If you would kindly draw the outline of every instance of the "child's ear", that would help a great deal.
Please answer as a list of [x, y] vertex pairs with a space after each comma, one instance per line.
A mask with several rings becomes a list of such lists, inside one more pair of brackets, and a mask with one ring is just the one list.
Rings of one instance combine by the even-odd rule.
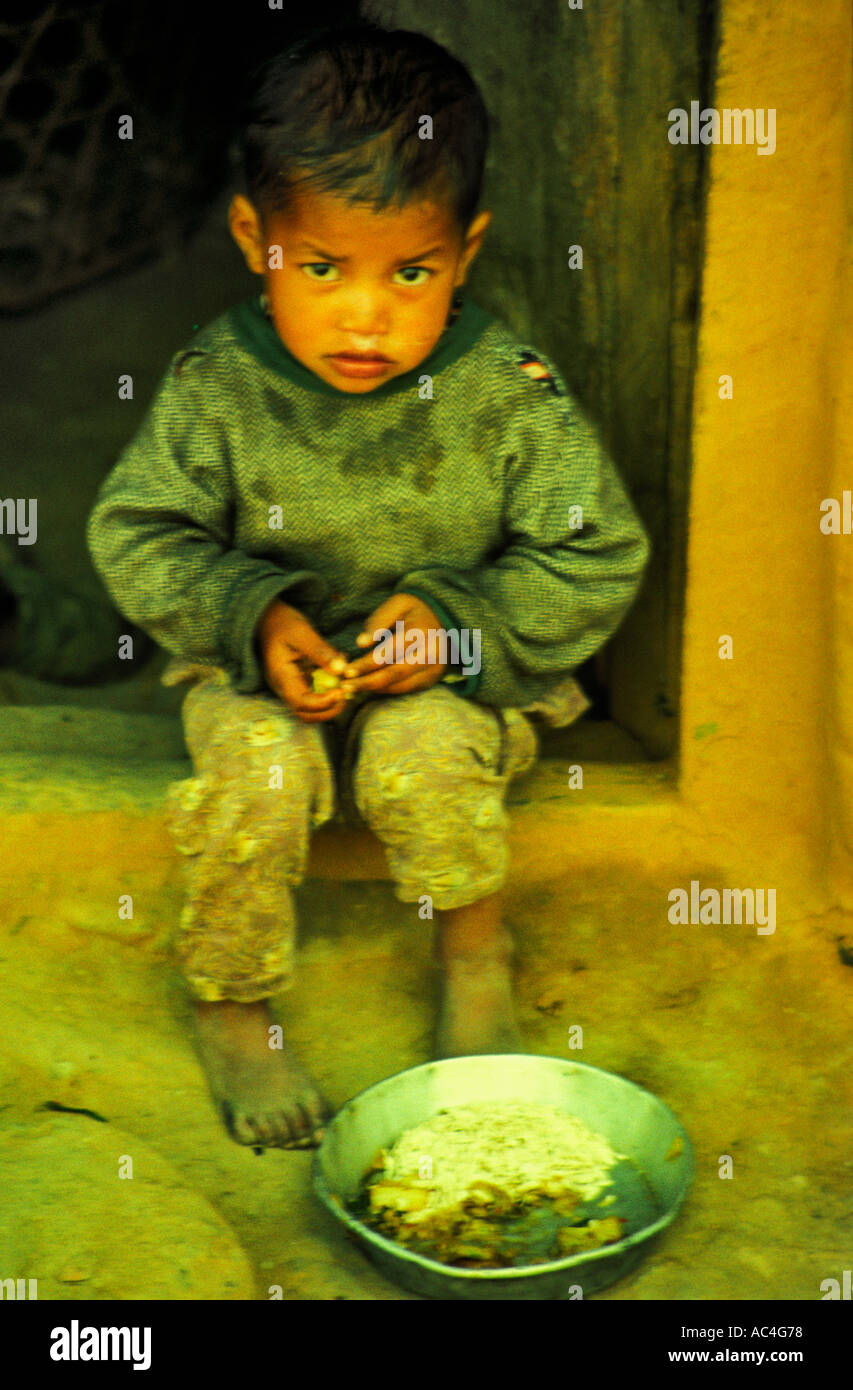
[[228, 221], [231, 234], [241, 250], [249, 270], [256, 274], [265, 274], [265, 260], [262, 231], [259, 215], [250, 201], [240, 194], [233, 197], [228, 209]]
[[459, 269], [461, 278], [456, 282], [462, 284], [469, 267], [480, 250], [486, 231], [492, 219], [493, 215], [490, 211], [484, 210], [477, 215], [471, 223], [465, 235]]

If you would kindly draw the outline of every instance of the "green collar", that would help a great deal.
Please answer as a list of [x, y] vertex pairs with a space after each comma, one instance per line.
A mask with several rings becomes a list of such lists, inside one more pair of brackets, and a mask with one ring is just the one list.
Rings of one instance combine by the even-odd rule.
[[305, 388], [322, 394], [354, 400], [368, 400], [410, 389], [418, 385], [423, 374], [434, 375], [455, 361], [467, 351], [493, 320], [493, 316], [463, 296], [461, 310], [445, 329], [431, 353], [414, 368], [363, 394], [342, 391], [318, 377], [291, 354], [279, 337], [272, 322], [264, 312], [260, 295], [254, 295], [228, 310], [228, 317], [235, 334], [243, 345], [256, 359], [279, 375]]

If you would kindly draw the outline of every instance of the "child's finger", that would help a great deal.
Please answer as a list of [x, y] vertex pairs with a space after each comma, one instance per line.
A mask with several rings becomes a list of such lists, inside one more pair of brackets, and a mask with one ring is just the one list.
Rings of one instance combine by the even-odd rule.
[[[365, 655], [351, 659], [346, 663], [343, 675], [344, 679], [350, 679], [373, 674], [377, 671], [386, 671], [390, 669], [388, 661], [383, 659], [384, 648], [378, 646]], [[354, 672], [354, 676], [350, 677], [350, 672]], [[411, 670], [411, 667], [407, 665], [407, 669]]]
[[346, 655], [330, 644], [301, 613], [294, 611], [288, 617], [286, 632], [286, 645], [301, 659], [307, 659], [310, 664], [317, 667], [327, 667], [339, 674], [346, 664]]
[[387, 694], [403, 694], [428, 687], [438, 682], [444, 674], [444, 670], [436, 667], [416, 668], [416, 673], [403, 680], [396, 682], [388, 688]]
[[373, 653], [345, 662], [342, 674], [343, 679], [350, 679], [360, 676], [373, 673], [378, 669], [382, 669], [386, 663], [380, 663], [375, 660]]
[[300, 649], [302, 656], [307, 658], [316, 667], [327, 668], [339, 675], [348, 662], [346, 656], [328, 643], [312, 629], [308, 628], [300, 643]]
[[391, 665], [384, 665], [371, 674], [367, 674], [352, 680], [345, 679], [343, 689], [349, 686], [356, 690], [379, 690], [395, 686], [400, 682], [436, 669], [424, 664], [399, 663]]
[[298, 662], [294, 660], [284, 660], [279, 663], [271, 663], [270, 675], [275, 679], [273, 687], [278, 695], [293, 709], [304, 708], [311, 710], [323, 710], [337, 703], [343, 694], [340, 687], [324, 692], [314, 692]]
[[328, 722], [339, 714], [344, 706], [343, 701], [339, 706], [323, 711], [312, 712], [300, 707], [295, 708], [293, 712], [299, 720], [306, 723], [323, 722]]
[[336, 688], [335, 690], [319, 692], [310, 692], [302, 699], [298, 701], [299, 706], [311, 710], [316, 710], [328, 708], [345, 702], [346, 695], [342, 688]]
[[343, 695], [338, 692], [331, 692], [327, 695], [306, 697], [306, 699], [290, 706], [294, 713], [300, 718], [308, 721], [323, 720], [334, 717], [342, 711], [347, 703]]

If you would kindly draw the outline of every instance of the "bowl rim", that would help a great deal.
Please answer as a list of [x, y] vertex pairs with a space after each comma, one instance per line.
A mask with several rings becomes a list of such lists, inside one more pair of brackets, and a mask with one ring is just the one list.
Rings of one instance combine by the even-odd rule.
[[377, 1246], [392, 1257], [419, 1268], [449, 1276], [477, 1281], [518, 1279], [562, 1272], [579, 1266], [612, 1258], [650, 1240], [671, 1224], [685, 1202], [694, 1174], [693, 1147], [686, 1129], [667, 1103], [648, 1089], [606, 1069], [545, 1054], [508, 1054], [494, 1054], [494, 1058], [522, 1057], [526, 1060], [559, 1062], [584, 1071], [600, 1073], [650, 1097], [669, 1114], [678, 1127], [683, 1145], [682, 1153], [678, 1157], [686, 1162], [684, 1182], [680, 1195], [671, 1207], [653, 1223], [617, 1242], [589, 1251], [538, 1264], [488, 1269], [467, 1269], [454, 1267], [412, 1250], [378, 1233], [347, 1211], [341, 1198], [332, 1193], [321, 1167], [321, 1156], [330, 1124], [350, 1106], [380, 1087], [411, 1073], [447, 1063], [470, 1061], [469, 1057], [436, 1059], [404, 1069], [368, 1086], [347, 1100], [329, 1122], [320, 1145], [314, 1152], [311, 1171], [315, 1193], [326, 1209], [360, 1241]]

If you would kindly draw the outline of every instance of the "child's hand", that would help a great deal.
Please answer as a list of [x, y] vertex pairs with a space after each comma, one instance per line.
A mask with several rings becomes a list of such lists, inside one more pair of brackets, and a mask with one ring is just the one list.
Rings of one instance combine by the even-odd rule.
[[338, 715], [349, 697], [342, 686], [319, 694], [313, 691], [302, 668], [303, 664], [312, 664], [320, 668], [328, 668], [339, 676], [346, 665], [346, 657], [328, 644], [298, 610], [277, 599], [266, 610], [258, 626], [257, 635], [266, 679], [271, 688], [303, 722], [324, 722]]
[[[394, 595], [375, 610], [365, 622], [363, 631], [356, 640], [361, 647], [379, 639], [377, 630], [385, 628], [393, 634], [396, 654], [396, 620], [402, 619], [404, 624], [399, 663], [382, 662], [374, 652], [350, 662], [346, 667], [343, 689], [380, 691], [386, 694], [400, 694], [427, 688], [438, 682], [448, 669], [446, 663], [429, 664], [429, 631], [436, 633], [433, 650], [438, 652], [442, 649], [437, 635], [443, 630], [437, 616], [424, 602], [412, 595], [403, 593]], [[406, 662], [405, 655], [410, 633], [422, 633], [422, 658], [418, 661], [414, 655]], [[350, 671], [356, 674], [350, 678]]]

